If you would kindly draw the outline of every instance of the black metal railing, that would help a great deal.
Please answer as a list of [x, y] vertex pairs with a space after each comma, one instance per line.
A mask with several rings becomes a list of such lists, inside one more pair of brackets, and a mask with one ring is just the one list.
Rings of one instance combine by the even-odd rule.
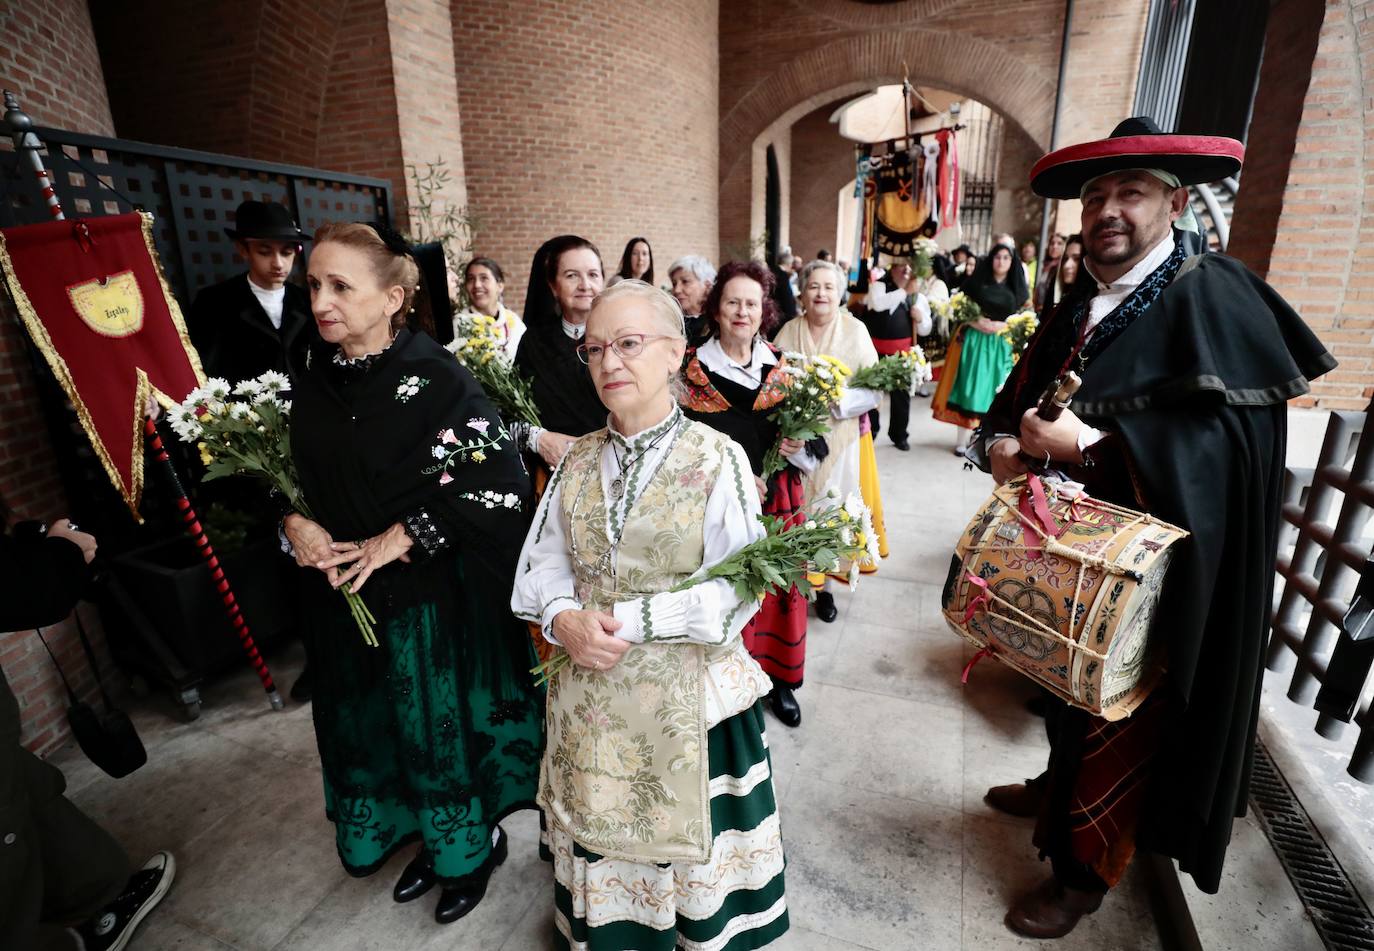
[[[1321, 696], [1323, 685], [1336, 686], [1332, 660], [1340, 641], [1351, 639], [1350, 609], [1371, 552], [1370, 522], [1374, 512], [1374, 426], [1368, 425], [1367, 412], [1332, 412], [1316, 469], [1288, 469], [1278, 565], [1281, 594], [1274, 612], [1267, 661], [1268, 670], [1277, 673], [1292, 672], [1287, 695], [1291, 701], [1320, 710], [1332, 708]], [[1364, 783], [1374, 783], [1374, 717], [1371, 713], [1371, 686], [1367, 666], [1359, 684], [1347, 692], [1352, 699], [1341, 715], [1318, 711], [1314, 729], [1329, 740], [1341, 737], [1351, 719], [1359, 731], [1346, 772]], [[1341, 680], [1349, 681], [1350, 669], [1341, 669]]]
[[[196, 291], [244, 269], [224, 231], [237, 204], [248, 199], [282, 202], [305, 231], [311, 232], [325, 222], [338, 220], [392, 222], [391, 183], [382, 179], [52, 129], [37, 127], [34, 131], [46, 147], [45, 164], [67, 217], [98, 216], [142, 209], [156, 216], [155, 240], [168, 281], [183, 304], [188, 304]], [[0, 150], [0, 227], [47, 221], [49, 216], [31, 172], [22, 165], [17, 152]]]

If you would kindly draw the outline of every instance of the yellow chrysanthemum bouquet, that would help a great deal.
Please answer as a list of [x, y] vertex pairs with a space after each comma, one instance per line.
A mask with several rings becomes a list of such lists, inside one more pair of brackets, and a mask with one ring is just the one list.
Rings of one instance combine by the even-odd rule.
[[1011, 345], [1013, 360], [1017, 360], [1026, 347], [1039, 326], [1038, 316], [1032, 311], [1028, 310], [1012, 316], [1006, 320], [1006, 328], [998, 333]]
[[522, 422], [537, 425], [539, 421], [530, 383], [520, 375], [511, 362], [511, 357], [502, 348], [504, 338], [497, 318], [481, 314], [464, 314], [455, 319], [455, 338], [447, 347], [458, 362], [472, 373], [483, 390], [501, 414], [505, 423]]
[[791, 379], [786, 395], [770, 414], [780, 427], [778, 441], [766, 454], [763, 464], [763, 476], [765, 480], [785, 468], [786, 462], [778, 450], [783, 439], [806, 441], [829, 432], [830, 406], [841, 398], [851, 371], [842, 361], [826, 355], [811, 357], [798, 353], [789, 352], [784, 354], [783, 372]]

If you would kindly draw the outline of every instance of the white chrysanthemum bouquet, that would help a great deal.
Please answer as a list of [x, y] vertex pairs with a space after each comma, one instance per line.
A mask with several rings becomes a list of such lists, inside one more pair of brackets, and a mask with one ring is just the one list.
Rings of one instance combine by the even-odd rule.
[[[246, 475], [265, 480], [286, 498], [293, 509], [308, 518], [312, 517], [301, 492], [290, 449], [290, 402], [283, 396], [289, 388], [289, 379], [279, 372], [271, 371], [232, 386], [223, 379], [212, 379], [191, 392], [182, 403], [169, 413], [169, 423], [181, 441], [196, 444], [205, 467], [204, 481], [236, 475]], [[340, 589], [349, 605], [350, 611], [368, 646], [378, 646], [373, 627], [377, 620], [360, 597], [346, 584]]]

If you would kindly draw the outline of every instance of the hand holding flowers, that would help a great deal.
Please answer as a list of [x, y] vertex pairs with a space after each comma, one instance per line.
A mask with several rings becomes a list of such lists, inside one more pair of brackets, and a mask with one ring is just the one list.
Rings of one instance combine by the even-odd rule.
[[[326, 566], [336, 552], [352, 551], [359, 546], [334, 541], [322, 527], [315, 523], [300, 489], [291, 451], [289, 418], [291, 403], [283, 397], [290, 385], [286, 375], [271, 371], [232, 386], [223, 379], [210, 379], [205, 386], [196, 388], [169, 415], [169, 423], [181, 441], [196, 444], [206, 469], [203, 479], [208, 481], [233, 475], [247, 475], [267, 481], [310, 526], [294, 521], [291, 530], [307, 545], [310, 561], [302, 561], [302, 552], [297, 552], [298, 563], [333, 573], [334, 565]], [[376, 620], [347, 579], [339, 579], [336, 572], [329, 578], [342, 592], [367, 645], [378, 646], [373, 627]]]
[[[808, 571], [834, 573], [847, 560], [850, 564], [848, 580], [851, 589], [857, 584], [860, 563], [878, 558], [878, 542], [869, 510], [857, 496], [850, 495], [842, 505], [829, 504], [817, 510], [802, 524], [792, 524], [788, 518], [760, 514], [766, 536], [745, 546], [711, 568], [698, 572], [669, 590], [676, 593], [714, 579], [728, 580], [741, 601], [762, 601], [770, 592], [785, 592], [796, 586], [814, 600], [814, 592], [806, 580]], [[533, 670], [539, 683], [545, 683], [572, 662], [591, 667], [564, 650]], [[555, 637], [564, 640], [557, 619], [574, 614], [596, 616], [596, 612], [570, 610], [555, 617]], [[589, 628], [583, 643], [593, 640]], [[592, 648], [593, 660], [603, 659]], [[604, 629], [604, 633], [611, 634], [615, 628]]]
[[784, 468], [786, 464], [781, 449], [782, 441], [789, 440], [802, 443], [829, 431], [830, 405], [839, 400], [851, 371], [843, 362], [825, 355], [811, 358], [798, 353], [785, 353], [784, 372], [790, 380], [786, 395], [770, 415], [779, 425], [779, 444], [769, 449], [763, 463], [763, 479], [767, 479]]

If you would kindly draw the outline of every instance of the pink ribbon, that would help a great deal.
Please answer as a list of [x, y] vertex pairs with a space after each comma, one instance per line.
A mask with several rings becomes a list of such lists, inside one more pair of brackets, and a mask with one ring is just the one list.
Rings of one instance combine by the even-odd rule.
[[974, 666], [985, 657], [992, 656], [995, 652], [989, 647], [985, 647], [977, 651], [972, 658], [963, 669], [961, 677], [961, 684], [967, 685], [971, 673]]
[[990, 595], [987, 583], [984, 579], [966, 571], [970, 583], [979, 589], [979, 593], [968, 603], [964, 616], [964, 623], [967, 624], [977, 612], [979, 608], [989, 603]]

